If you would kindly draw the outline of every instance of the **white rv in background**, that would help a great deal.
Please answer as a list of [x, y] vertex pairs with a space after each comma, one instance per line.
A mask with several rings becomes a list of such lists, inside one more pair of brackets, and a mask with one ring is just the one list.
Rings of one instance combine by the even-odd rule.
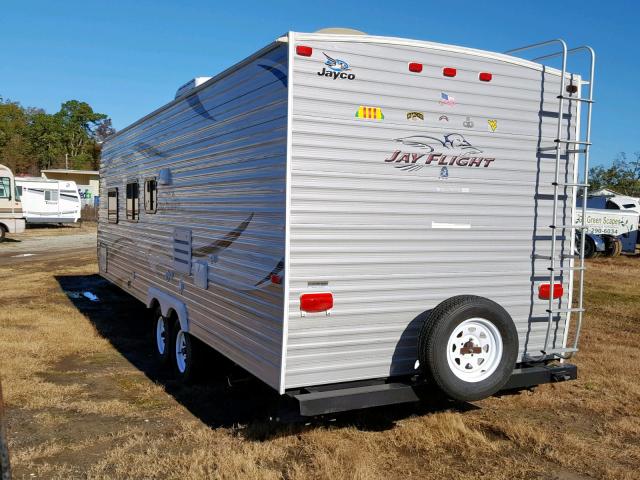
[[22, 207], [27, 223], [75, 223], [80, 219], [81, 211], [81, 202], [76, 183], [72, 181], [50, 180], [36, 177], [32, 178], [20, 178], [16, 179], [17, 190], [22, 200]]
[[[557, 362], [576, 353], [582, 318], [583, 258], [574, 261], [574, 231], [577, 227], [575, 199], [588, 165], [594, 51], [587, 46], [569, 50], [561, 39], [512, 51], [556, 45], [563, 68], [553, 68], [515, 56], [423, 41], [356, 34], [291, 32], [201, 85], [186, 84], [173, 101], [110, 137], [101, 151], [98, 247], [100, 274], [144, 302], [155, 313], [149, 331], [158, 362], [173, 365], [177, 375], [187, 381], [199, 365], [198, 345], [208, 345], [300, 405], [300, 415], [313, 415], [420, 399], [421, 387], [437, 388], [456, 400], [478, 400], [503, 389], [577, 378], [576, 366]], [[586, 81], [566, 69], [567, 52], [587, 52], [593, 65]], [[588, 121], [578, 123], [583, 106]]]
[[12, 171], [7, 167], [0, 164], [0, 242], [3, 241], [7, 233], [22, 233], [25, 229], [25, 222], [22, 211], [22, 207]]

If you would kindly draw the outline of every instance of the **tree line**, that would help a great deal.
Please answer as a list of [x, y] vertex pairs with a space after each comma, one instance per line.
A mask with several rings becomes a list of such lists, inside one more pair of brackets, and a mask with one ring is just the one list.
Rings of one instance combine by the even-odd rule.
[[621, 194], [636, 197], [640, 197], [640, 152], [635, 152], [632, 157], [621, 151], [616, 157], [610, 167], [598, 166], [590, 169], [590, 191], [595, 191], [602, 188], [607, 188]]
[[106, 114], [95, 112], [88, 103], [76, 100], [63, 102], [58, 112], [50, 114], [40, 108], [26, 107], [17, 102], [0, 97], [0, 164], [4, 164], [18, 174], [39, 175], [40, 170], [53, 168], [98, 169], [101, 142], [114, 133], [111, 121]]

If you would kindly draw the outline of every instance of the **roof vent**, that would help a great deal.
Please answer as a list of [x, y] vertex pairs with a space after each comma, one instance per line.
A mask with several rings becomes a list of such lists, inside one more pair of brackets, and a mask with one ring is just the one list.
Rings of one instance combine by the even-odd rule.
[[333, 27], [328, 28], [324, 28], [316, 31], [315, 33], [322, 34], [330, 34], [351, 35], [367, 35], [367, 33], [357, 30], [349, 28]]
[[178, 88], [175, 95], [174, 100], [185, 95], [192, 90], [203, 84], [213, 77], [195, 77], [195, 78], [187, 82]]

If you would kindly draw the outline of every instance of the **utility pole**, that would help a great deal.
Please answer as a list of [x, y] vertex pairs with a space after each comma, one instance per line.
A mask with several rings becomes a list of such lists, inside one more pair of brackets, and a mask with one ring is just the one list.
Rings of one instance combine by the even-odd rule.
[[67, 171], [69, 167], [68, 166], [68, 153], [65, 153], [65, 168]]
[[0, 382], [0, 480], [11, 480], [11, 473], [9, 459], [9, 453], [7, 443], [6, 429], [5, 416], [5, 412], [2, 393], [2, 387]]

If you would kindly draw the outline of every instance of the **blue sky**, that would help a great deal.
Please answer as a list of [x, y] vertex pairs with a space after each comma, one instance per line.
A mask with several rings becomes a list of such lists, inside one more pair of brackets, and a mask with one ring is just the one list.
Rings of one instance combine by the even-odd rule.
[[[571, 45], [591, 44], [598, 54], [593, 130], [592, 161], [597, 164], [609, 164], [618, 151], [640, 152], [640, 96], [636, 91], [640, 76], [640, 53], [637, 26], [640, 3], [634, 0], [582, 1], [578, 3], [551, 1], [391, 1], [252, 1], [224, 2], [193, 0], [144, 0], [76, 1], [4, 0], [0, 17], [0, 95], [30, 106], [40, 106], [53, 113], [64, 100], [73, 99], [88, 101], [97, 111], [111, 115], [115, 128], [122, 128], [170, 100], [178, 86], [194, 76], [209, 76], [222, 70], [257, 50], [288, 30], [311, 31], [330, 26], [352, 27], [373, 34], [412, 38], [499, 51], [560, 36]], [[563, 10], [568, 14], [564, 20], [556, 15]]]

